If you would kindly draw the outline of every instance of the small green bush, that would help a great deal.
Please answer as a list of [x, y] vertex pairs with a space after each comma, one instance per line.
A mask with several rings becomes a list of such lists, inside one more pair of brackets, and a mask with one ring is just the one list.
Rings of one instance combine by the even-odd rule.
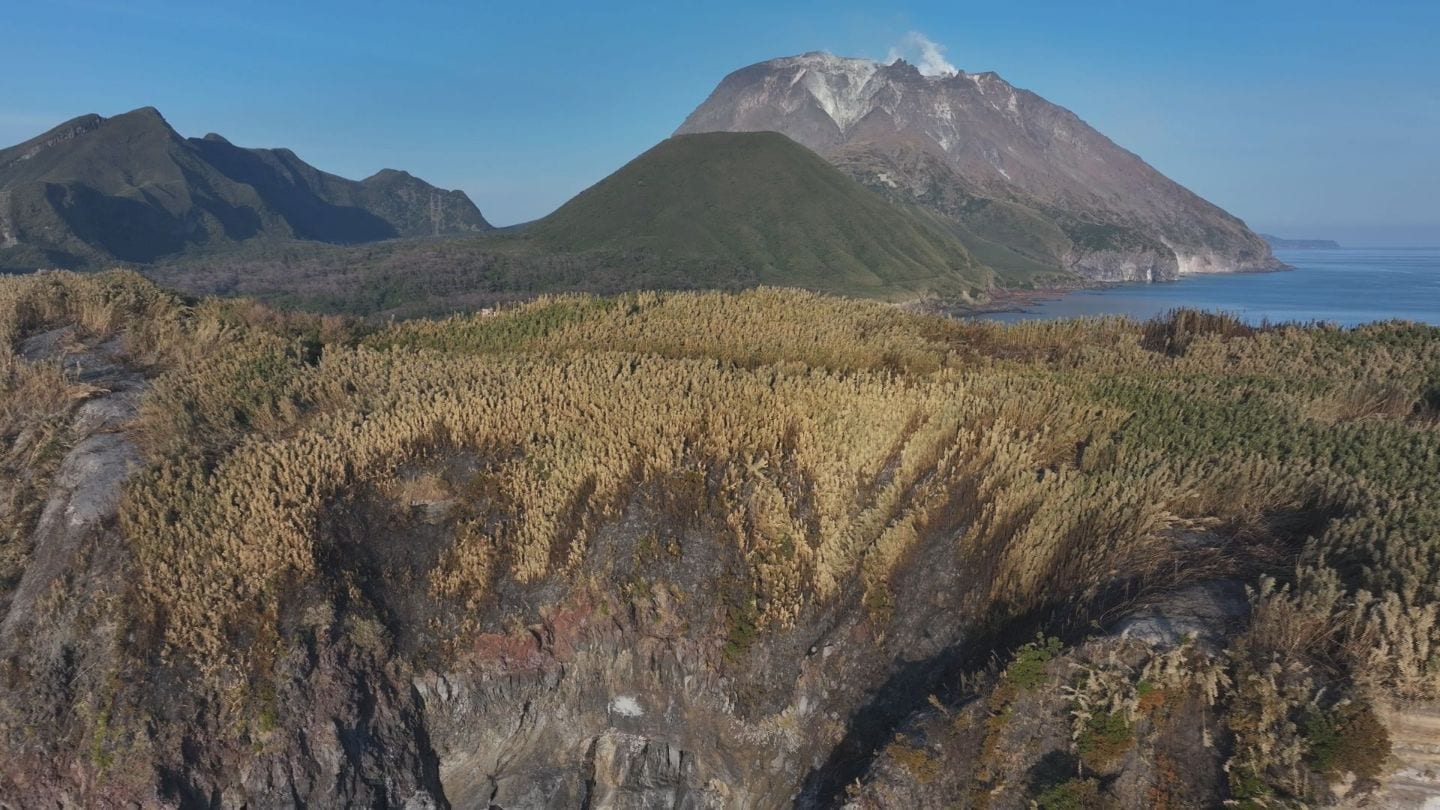
[[1035, 796], [1035, 805], [1041, 810], [1094, 810], [1102, 806], [1099, 783], [1097, 779], [1075, 777], [1047, 788]]
[[1315, 710], [1308, 713], [1303, 723], [1304, 733], [1308, 746], [1307, 763], [1318, 773], [1335, 776], [1351, 773], [1362, 779], [1370, 779], [1379, 775], [1390, 752], [1390, 741], [1386, 729], [1368, 705], [1349, 703], [1325, 711]]
[[758, 613], [752, 599], [742, 599], [730, 605], [728, 612], [729, 628], [723, 650], [725, 659], [732, 662], [742, 657], [754, 642], [758, 631]]
[[1083, 763], [1094, 771], [1103, 772], [1111, 768], [1135, 743], [1131, 724], [1121, 713], [1101, 712], [1094, 715], [1087, 720], [1085, 728], [1077, 742], [1077, 748]]
[[1047, 681], [1046, 665], [1058, 655], [1062, 648], [1060, 640], [1052, 637], [1027, 644], [1018, 651], [1006, 671], [1006, 679], [1018, 689], [1028, 691], [1039, 687]]
[[910, 743], [903, 735], [897, 735], [894, 741], [887, 746], [886, 755], [892, 760], [903, 767], [921, 784], [930, 783], [941, 774], [941, 762], [932, 752], [923, 746]]

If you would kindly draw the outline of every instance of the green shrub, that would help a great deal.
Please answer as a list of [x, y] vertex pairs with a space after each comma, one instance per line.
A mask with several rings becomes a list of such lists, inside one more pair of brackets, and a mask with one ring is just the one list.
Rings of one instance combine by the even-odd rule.
[[1387, 730], [1368, 705], [1349, 703], [1326, 710], [1313, 710], [1308, 713], [1302, 725], [1308, 747], [1307, 762], [1317, 773], [1338, 777], [1349, 772], [1362, 779], [1370, 779], [1380, 775], [1390, 752], [1390, 743]]
[[1132, 724], [1120, 712], [1098, 712], [1089, 718], [1077, 742], [1077, 749], [1083, 763], [1093, 771], [1105, 773], [1135, 744]]
[[1229, 783], [1231, 798], [1229, 805], [1244, 810], [1261, 810], [1272, 806], [1271, 801], [1275, 793], [1266, 780], [1249, 768], [1231, 768], [1229, 775]]
[[940, 775], [942, 762], [930, 750], [920, 745], [911, 744], [903, 735], [898, 735], [886, 748], [885, 755], [890, 759], [906, 769], [919, 784], [929, 784]]
[[753, 596], [747, 595], [731, 603], [727, 608], [728, 631], [722, 652], [727, 660], [734, 661], [743, 656], [754, 642], [758, 631], [757, 623], [758, 613], [754, 604]]
[[1006, 680], [1015, 687], [1023, 691], [1033, 690], [1047, 682], [1048, 678], [1045, 666], [1061, 652], [1062, 645], [1059, 639], [1053, 637], [1029, 643], [1019, 649], [1005, 673]]
[[1035, 796], [1035, 806], [1041, 810], [1095, 810], [1103, 805], [1099, 783], [1097, 779], [1075, 777], [1046, 788]]

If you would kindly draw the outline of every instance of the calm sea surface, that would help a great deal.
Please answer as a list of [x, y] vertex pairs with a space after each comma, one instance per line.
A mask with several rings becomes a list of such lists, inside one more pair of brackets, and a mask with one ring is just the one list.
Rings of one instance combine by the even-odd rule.
[[1440, 325], [1440, 248], [1419, 249], [1363, 249], [1276, 251], [1276, 256], [1296, 269], [1286, 272], [1189, 277], [1174, 283], [1128, 284], [1072, 293], [1027, 305], [1025, 312], [994, 313], [978, 317], [1007, 322], [1025, 319], [1051, 319], [1120, 314], [1143, 320], [1179, 307], [1228, 312], [1249, 322], [1326, 321], [1348, 326], [1380, 320], [1403, 319]]

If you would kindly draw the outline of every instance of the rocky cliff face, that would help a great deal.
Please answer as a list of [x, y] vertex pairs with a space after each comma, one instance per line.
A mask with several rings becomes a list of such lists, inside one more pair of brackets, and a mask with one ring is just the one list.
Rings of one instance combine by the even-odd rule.
[[[1052, 224], [1055, 234], [1044, 234], [1018, 257], [989, 252], [999, 271], [1020, 271], [1026, 259], [1100, 280], [1167, 280], [1194, 273], [1279, 269], [1266, 244], [1239, 220], [1172, 181], [1083, 122], [1074, 114], [991, 73], [926, 76], [902, 60], [891, 64], [813, 53], [759, 63], [728, 75], [677, 132], [774, 130], [785, 134], [836, 162], [867, 184], [950, 215], [973, 240], [1014, 252], [1015, 244], [1037, 238], [1025, 220], [1035, 217]], [[982, 201], [1007, 208], [1003, 221], [971, 215]]]
[[117, 262], [143, 262], [255, 240], [296, 239], [347, 244], [410, 236], [427, 236], [488, 230], [490, 226], [463, 192], [440, 190], [404, 172], [385, 170], [363, 181], [353, 181], [317, 170], [286, 149], [245, 149], [215, 134], [186, 139], [173, 130], [156, 109], [144, 108], [110, 118], [84, 115], [26, 142], [0, 151], [0, 269], [12, 271], [52, 267], [103, 266]]
[[[6, 664], [0, 720], [10, 758], [0, 766], [0, 808], [125, 806], [153, 808], [350, 807], [466, 810], [852, 808], [947, 806], [972, 800], [989, 783], [988, 807], [1027, 808], [1036, 785], [1081, 769], [1071, 759], [1046, 765], [1067, 747], [1072, 697], [1050, 686], [1016, 689], [984, 671], [992, 657], [1030, 637], [1022, 624], [982, 635], [974, 606], [986, 600], [987, 572], [958, 564], [952, 535], [935, 535], [915, 551], [895, 576], [895, 602], [879, 616], [853, 591], [837, 603], [806, 611], [791, 629], [737, 638], [724, 573], [734, 561], [721, 527], [700, 525], [676, 539], [673, 551], [644, 551], [655, 516], [637, 503], [598, 538], [582, 565], [607, 574], [607, 584], [507, 583], [479, 623], [491, 629], [435, 667], [409, 645], [407, 594], [382, 588], [363, 596], [389, 623], [307, 596], [281, 610], [292, 637], [266, 677], [274, 686], [248, 696], [238, 716], [189, 669], [133, 655], [139, 626], [106, 614], [136, 563], [115, 525], [124, 476], [137, 464], [136, 438], [125, 429], [148, 382], [116, 357], [121, 341], [79, 346], [63, 327], [26, 341], [27, 356], [71, 363], [94, 390], [68, 420], [66, 453], [48, 487], [28, 563], [0, 625], [0, 653]], [[1225, 581], [1150, 603], [1105, 636], [1046, 664], [1045, 683], [1064, 683], [1071, 673], [1123, 657], [1133, 670], [1179, 649], [1199, 630], [1210, 656], [1247, 622], [1248, 605], [1238, 582]], [[1108, 767], [1111, 795], [1139, 807], [1153, 800], [1157, 784], [1179, 800], [1209, 802], [1225, 794], [1222, 754], [1205, 735], [1217, 719], [1199, 697], [1187, 697], [1138, 725], [1136, 747]], [[336, 560], [337, 579], [382, 559], [399, 560], [431, 542], [454, 542], [453, 500], [440, 496], [402, 503], [356, 500], [324, 530], [363, 543]], [[1440, 789], [1423, 770], [1427, 754], [1407, 759], [1386, 794], [1420, 803]], [[958, 673], [983, 673], [967, 684]]]

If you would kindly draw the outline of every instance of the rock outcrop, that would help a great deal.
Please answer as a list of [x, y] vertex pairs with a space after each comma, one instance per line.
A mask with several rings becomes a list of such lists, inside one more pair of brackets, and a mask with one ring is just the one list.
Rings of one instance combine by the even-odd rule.
[[1379, 714], [1389, 733], [1394, 761], [1391, 772], [1384, 778], [1380, 804], [1376, 804], [1374, 796], [1363, 796], [1346, 806], [1363, 807], [1383, 806], [1401, 810], [1432, 810], [1440, 806], [1440, 706], [1432, 702], [1415, 702], [1387, 706]]

